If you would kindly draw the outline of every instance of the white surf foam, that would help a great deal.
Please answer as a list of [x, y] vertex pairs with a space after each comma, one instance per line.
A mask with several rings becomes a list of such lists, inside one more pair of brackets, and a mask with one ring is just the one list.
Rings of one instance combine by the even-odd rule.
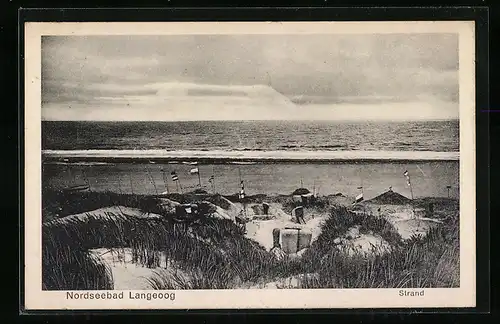
[[242, 160], [251, 160], [255, 161], [276, 160], [312, 161], [316, 160], [329, 161], [358, 160], [427, 160], [431, 161], [448, 160], [459, 161], [459, 152], [408, 151], [242, 151], [188, 151], [184, 150], [180, 151], [150, 150], [44, 150], [43, 155], [47, 157], [58, 158], [89, 158], [118, 159], [122, 158], [131, 159], [211, 159], [215, 160], [226, 159], [235, 161]]
[[112, 165], [112, 163], [106, 162], [54, 162], [54, 164], [65, 165], [72, 165], [85, 166], [89, 166], [106, 165]]

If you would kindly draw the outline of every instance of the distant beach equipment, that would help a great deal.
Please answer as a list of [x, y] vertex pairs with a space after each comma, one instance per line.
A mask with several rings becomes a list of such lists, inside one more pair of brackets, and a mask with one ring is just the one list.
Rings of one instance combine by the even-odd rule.
[[89, 190], [89, 186], [87, 185], [75, 185], [62, 189], [67, 192], [71, 192], [84, 191]]
[[263, 211], [264, 215], [268, 215], [269, 211], [270, 205], [266, 203], [263, 203], [262, 206], [263, 207]]
[[303, 206], [297, 206], [299, 207], [295, 207], [292, 211], [292, 215], [299, 224], [301, 220], [305, 222], [304, 219], [304, 210]]
[[176, 216], [183, 217], [190, 216], [198, 212], [198, 205], [196, 204], [182, 204], [176, 206]]

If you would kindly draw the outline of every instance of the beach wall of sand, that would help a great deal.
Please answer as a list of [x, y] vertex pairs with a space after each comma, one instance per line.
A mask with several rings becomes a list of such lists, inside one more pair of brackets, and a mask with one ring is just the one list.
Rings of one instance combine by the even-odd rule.
[[[448, 191], [447, 186], [451, 186], [450, 197], [459, 198], [459, 161], [433, 161], [431, 162], [376, 162], [308, 164], [289, 163], [238, 165], [232, 164], [198, 165], [202, 185], [207, 192], [213, 189], [209, 179], [213, 173], [215, 177], [215, 190], [222, 194], [234, 194], [240, 190], [240, 174], [245, 183], [246, 194], [289, 194], [302, 185], [323, 195], [341, 193], [351, 196], [359, 193], [358, 187], [363, 185], [365, 200], [375, 196], [390, 188], [410, 198], [410, 192], [403, 174], [407, 169], [411, 177], [414, 197], [447, 197]], [[181, 190], [177, 184], [172, 181], [171, 172], [175, 170], [180, 180], [183, 192], [196, 189], [199, 184], [198, 175], [188, 173], [194, 166], [181, 163], [177, 164], [81, 163], [60, 164], [43, 164], [43, 185], [58, 188], [88, 183], [93, 191], [111, 191], [127, 193], [152, 194], [166, 191], [177, 192]]]

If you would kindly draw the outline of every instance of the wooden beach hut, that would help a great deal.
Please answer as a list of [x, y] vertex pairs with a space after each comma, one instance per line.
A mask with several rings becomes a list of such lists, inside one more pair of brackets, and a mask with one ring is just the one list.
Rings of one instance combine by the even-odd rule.
[[387, 205], [406, 205], [411, 203], [411, 199], [404, 196], [396, 192], [395, 192], [391, 189], [390, 189], [385, 192], [371, 199], [364, 201], [366, 202], [374, 204]]

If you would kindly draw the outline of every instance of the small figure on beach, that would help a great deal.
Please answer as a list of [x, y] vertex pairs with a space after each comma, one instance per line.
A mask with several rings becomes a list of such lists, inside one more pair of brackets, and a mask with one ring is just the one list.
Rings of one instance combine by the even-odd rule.
[[273, 237], [273, 246], [270, 250], [270, 253], [272, 253], [276, 259], [281, 260], [286, 256], [286, 253], [282, 250], [280, 242], [280, 229], [276, 228], [274, 228], [272, 233]]

